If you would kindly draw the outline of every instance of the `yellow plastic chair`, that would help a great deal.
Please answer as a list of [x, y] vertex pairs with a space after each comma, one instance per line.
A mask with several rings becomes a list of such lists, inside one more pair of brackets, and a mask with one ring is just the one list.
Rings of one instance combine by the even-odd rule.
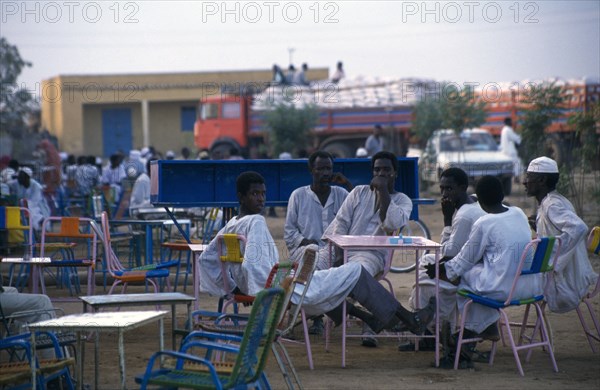
[[[8, 245], [10, 250], [11, 244], [17, 244], [23, 247], [24, 257], [32, 258], [34, 254], [34, 250], [35, 236], [33, 230], [31, 214], [28, 208], [24, 207], [10, 206], [0, 206], [0, 230], [4, 230], [8, 231]], [[14, 286], [20, 290], [25, 286], [28, 275], [28, 265], [21, 265]], [[14, 268], [14, 264], [11, 264], [9, 272], [9, 285], [13, 285]]]

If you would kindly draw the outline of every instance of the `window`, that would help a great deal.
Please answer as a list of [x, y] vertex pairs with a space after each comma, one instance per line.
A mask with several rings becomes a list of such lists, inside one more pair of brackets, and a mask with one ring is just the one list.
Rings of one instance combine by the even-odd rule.
[[185, 106], [181, 108], [181, 131], [187, 132], [188, 131], [193, 131], [196, 117], [196, 108], [192, 106]]
[[240, 103], [236, 102], [225, 102], [222, 106], [222, 118], [225, 119], [236, 119], [240, 118]]
[[201, 118], [202, 120], [213, 119], [217, 119], [218, 117], [218, 104], [216, 103], [207, 103], [201, 105]]

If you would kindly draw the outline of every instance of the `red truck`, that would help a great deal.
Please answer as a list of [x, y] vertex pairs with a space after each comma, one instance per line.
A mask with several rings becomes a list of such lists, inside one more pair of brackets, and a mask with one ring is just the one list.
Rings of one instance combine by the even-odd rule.
[[[339, 157], [354, 157], [357, 148], [364, 146], [366, 138], [372, 133], [374, 125], [380, 124], [384, 127], [390, 150], [400, 156], [408, 141], [413, 118], [413, 106], [423, 95], [414, 92], [417, 82], [422, 92], [432, 81], [401, 80], [396, 82], [364, 84], [337, 88], [328, 97], [326, 92], [318, 99], [319, 119], [318, 125], [312, 130], [305, 146], [307, 150], [324, 149]], [[210, 150], [213, 156], [228, 155], [232, 147], [252, 158], [257, 158], [260, 144], [268, 144], [268, 134], [263, 125], [265, 106], [260, 104], [269, 93], [263, 93], [246, 96], [231, 94], [206, 98], [201, 101], [194, 130], [196, 148]], [[590, 110], [594, 104], [600, 100], [600, 83], [571, 82], [564, 85], [566, 101], [562, 116], [547, 129], [549, 136], [546, 141], [550, 154], [559, 160], [565, 157], [565, 140], [573, 135], [573, 130], [566, 122], [573, 113]], [[512, 117], [514, 123], [519, 127], [519, 116], [525, 106], [523, 102], [524, 93], [505, 93], [498, 98], [486, 99], [487, 121], [481, 127], [489, 130], [498, 138], [505, 117]], [[314, 89], [306, 89], [305, 93], [316, 93]], [[481, 91], [475, 96], [481, 97]]]
[[[319, 118], [317, 126], [311, 130], [309, 138], [304, 146], [307, 151], [319, 149], [326, 150], [338, 157], [354, 157], [357, 148], [364, 146], [366, 139], [373, 131], [374, 125], [379, 124], [385, 129], [387, 138], [395, 146], [392, 151], [399, 154], [402, 140], [407, 140], [412, 121], [412, 104], [383, 104], [381, 99], [371, 98], [370, 94], [376, 94], [377, 84], [368, 87], [344, 88], [337, 89], [328, 97], [322, 98], [317, 105], [319, 110]], [[253, 158], [257, 158], [259, 146], [268, 143], [268, 134], [263, 127], [265, 107], [258, 100], [257, 95], [247, 96], [227, 95], [206, 98], [201, 101], [194, 130], [195, 143], [198, 148], [210, 150], [211, 154], [221, 156], [234, 148]], [[316, 89], [307, 89], [303, 93], [314, 94]], [[263, 92], [262, 97], [269, 95]]]

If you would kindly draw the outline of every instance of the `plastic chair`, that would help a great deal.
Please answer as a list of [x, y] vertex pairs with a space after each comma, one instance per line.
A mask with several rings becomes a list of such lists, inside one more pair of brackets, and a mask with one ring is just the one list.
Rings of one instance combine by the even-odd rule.
[[158, 286], [155, 280], [162, 279], [166, 279], [168, 284], [169, 271], [168, 268], [155, 268], [151, 269], [142, 267], [133, 269], [124, 268], [112, 248], [108, 217], [107, 213], [103, 212], [101, 218], [101, 228], [97, 226], [96, 222], [92, 220], [91, 224], [96, 233], [103, 243], [104, 253], [108, 272], [114, 281], [108, 293], [111, 294], [116, 286], [122, 285], [121, 293], [125, 293], [129, 283], [136, 282], [148, 282], [154, 287], [154, 292], [158, 292]]
[[[454, 365], [454, 369], [458, 369], [461, 349], [463, 344], [483, 340], [479, 337], [464, 339], [465, 322], [469, 308], [473, 303], [482, 305], [499, 310], [500, 316], [500, 329], [505, 328], [508, 334], [511, 347], [519, 373], [524, 376], [522, 365], [518, 353], [522, 350], [528, 350], [526, 361], [530, 359], [533, 348], [539, 347], [546, 348], [555, 372], [558, 370], [542, 306], [544, 294], [518, 299], [512, 299], [520, 277], [524, 275], [531, 275], [553, 271], [552, 265], [560, 251], [560, 240], [554, 237], [545, 237], [532, 240], [523, 250], [511, 288], [505, 301], [494, 300], [463, 289], [458, 290], [458, 294], [469, 299], [466, 303], [461, 314], [460, 328]], [[510, 307], [521, 306], [526, 305], [518, 343], [516, 343], [511, 330], [511, 325], [506, 310]], [[531, 305], [536, 309], [537, 318], [532, 334], [529, 338], [523, 336], [527, 323], [528, 312]], [[493, 342], [489, 362], [492, 366], [497, 346], [497, 342]], [[535, 343], [535, 337], [538, 330], [540, 335], [540, 341]], [[525, 338], [529, 342], [525, 344], [521, 343]], [[557, 248], [553, 251], [555, 243], [558, 243]], [[535, 253], [531, 254], [535, 247]]]
[[[46, 267], [57, 267], [57, 283], [59, 273], [58, 268], [65, 268], [66, 281], [69, 286], [72, 296], [71, 281], [71, 275], [76, 282], [76, 292], [80, 291], [77, 271], [77, 267], [87, 267], [87, 295], [93, 295], [95, 287], [94, 272], [97, 259], [97, 251], [98, 237], [91, 227], [91, 219], [79, 217], [47, 217], [42, 224], [42, 235], [40, 245], [40, 257], [46, 256], [51, 257], [51, 262], [43, 266]], [[80, 259], [76, 258], [75, 249], [78, 244], [87, 243], [86, 258]], [[60, 222], [60, 230], [57, 232], [50, 232], [49, 225], [53, 222]], [[42, 293], [46, 295], [46, 289], [44, 278], [40, 277], [40, 282]], [[63, 255], [60, 259], [56, 258], [56, 254]]]
[[15, 361], [0, 363], [0, 386], [12, 389], [29, 389], [35, 387], [31, 385], [32, 365], [35, 365], [36, 375], [36, 381], [35, 388], [42, 389], [46, 389], [48, 382], [56, 379], [61, 378], [68, 389], [74, 389], [73, 381], [70, 374], [69, 367], [74, 365], [76, 359], [63, 357], [58, 341], [52, 332], [36, 332], [36, 337], [43, 337], [47, 338], [51, 341], [55, 357], [48, 359], [32, 359], [31, 333], [26, 333], [5, 338], [0, 340], [0, 350], [7, 351], [11, 356], [24, 355], [25, 359], [21, 361]]
[[[233, 291], [229, 284], [229, 279], [225, 276], [229, 274], [229, 263], [240, 264], [244, 261], [243, 254], [243, 249], [246, 243], [246, 239], [244, 236], [236, 234], [224, 234], [216, 237], [217, 243], [217, 254], [220, 260], [222, 280], [223, 280], [223, 286], [225, 291]], [[238, 294], [236, 295], [226, 296], [220, 299], [219, 303], [218, 312], [225, 312], [228, 306], [235, 303], [252, 303], [252, 298], [247, 298], [242, 295]]]
[[[35, 236], [33, 230], [31, 214], [28, 208], [24, 207], [8, 206], [0, 206], [0, 230], [6, 230], [10, 233], [15, 232], [23, 235], [23, 241], [19, 246], [23, 247], [25, 257], [33, 258], [34, 250]], [[14, 286], [20, 290], [25, 286], [29, 271], [29, 265], [20, 265], [17, 278]], [[12, 263], [9, 270], [9, 285], [13, 285], [14, 267]]]
[[[242, 337], [233, 335], [213, 334], [202, 332], [193, 332], [185, 338], [179, 352], [169, 351], [161, 351], [154, 354], [150, 359], [141, 382], [141, 390], [146, 389], [148, 385], [158, 385], [168, 387], [209, 388], [242, 388], [250, 386], [270, 388], [269, 384], [264, 371], [270, 348], [276, 333], [276, 328], [282, 312], [286, 292], [280, 287], [270, 288], [257, 294], [248, 322]], [[225, 359], [230, 354], [235, 356], [235, 360], [228, 362], [212, 362], [213, 352], [226, 353]], [[160, 367], [154, 369], [156, 362], [160, 364], [167, 355], [176, 359], [174, 367]], [[201, 348], [206, 351], [203, 357], [189, 353]], [[225, 342], [231, 341], [239, 343], [239, 347]], [[198, 340], [205, 337], [208, 341]]]
[[[600, 341], [600, 322], [599, 322], [591, 300], [600, 293], [600, 276], [597, 280], [594, 290], [585, 295], [576, 310], [583, 329], [593, 353], [597, 352], [596, 346], [594, 344], [594, 339], [596, 342]], [[587, 242], [587, 248], [589, 253], [599, 255], [600, 253], [600, 227], [596, 226], [590, 231]], [[585, 304], [588, 310], [595, 327], [596, 333], [591, 330], [587, 324], [583, 315], [581, 304]]]

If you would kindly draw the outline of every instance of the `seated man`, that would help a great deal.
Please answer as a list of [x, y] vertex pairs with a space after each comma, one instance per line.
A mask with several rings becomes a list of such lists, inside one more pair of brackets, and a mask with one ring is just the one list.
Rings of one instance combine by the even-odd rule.
[[[394, 186], [398, 171], [398, 161], [395, 155], [389, 152], [382, 151], [375, 154], [371, 160], [373, 172], [373, 178], [370, 184], [357, 186], [350, 193], [342, 205], [334, 220], [327, 228], [323, 236], [325, 240], [329, 234], [350, 235], [384, 235], [389, 234], [399, 229], [406, 224], [409, 219], [412, 208], [412, 202], [408, 196], [395, 190]], [[383, 272], [385, 260], [387, 254], [386, 250], [352, 251], [348, 257], [348, 262], [359, 262], [373, 277]], [[319, 251], [318, 270], [330, 267], [329, 248], [325, 247]]]
[[345, 176], [340, 173], [333, 173], [333, 156], [329, 153], [322, 150], [312, 153], [308, 160], [308, 167], [312, 177], [312, 184], [295, 189], [290, 196], [284, 229], [284, 238], [289, 254], [289, 259], [296, 262], [302, 258], [306, 249], [312, 244], [316, 245], [320, 248], [325, 247], [325, 242], [321, 239], [326, 228], [333, 220], [337, 214], [342, 204], [348, 195], [348, 191], [340, 186], [332, 186], [332, 184], [341, 184], [351, 191], [352, 185]]
[[28, 208], [31, 213], [32, 225], [35, 230], [40, 230], [44, 219], [50, 216], [50, 209], [44, 196], [41, 184], [32, 178], [33, 174], [31, 169], [27, 167], [23, 167], [18, 173], [17, 180], [13, 184], [11, 191], [11, 193], [17, 197], [17, 199], [26, 199]]
[[[440, 178], [441, 202], [444, 224], [441, 236], [441, 250], [442, 262], [456, 256], [467, 240], [474, 224], [481, 216], [487, 214], [481, 208], [467, 193], [468, 183], [468, 176], [462, 169], [454, 167], [443, 171]], [[414, 286], [409, 300], [411, 307], [415, 309], [424, 307], [435, 292], [435, 281], [429, 278], [426, 272], [426, 265], [435, 263], [435, 254], [426, 254], [420, 259], [418, 273], [419, 295], [417, 300], [416, 290]], [[439, 302], [441, 319], [449, 321], [452, 328], [456, 315], [456, 286], [445, 281], [440, 281]], [[421, 339], [420, 344], [420, 349], [432, 349], [431, 339]], [[414, 344], [410, 343], [400, 346], [401, 350], [414, 351]]]
[[156, 158], [150, 158], [146, 163], [146, 172], [141, 172], [135, 181], [132, 190], [130, 198], [129, 205], [130, 215], [133, 216], [142, 208], [152, 208], [153, 206], [150, 200], [150, 166], [152, 161], [156, 160]]
[[[274, 241], [270, 233], [265, 219], [261, 214], [264, 208], [266, 193], [266, 188], [264, 179], [259, 173], [249, 171], [239, 174], [236, 183], [238, 200], [240, 205], [239, 214], [231, 219], [217, 234], [233, 233], [245, 236], [247, 242], [243, 249], [244, 261], [240, 264], [231, 264], [229, 268], [230, 275], [222, 275], [217, 249], [217, 242], [216, 237], [211, 241], [206, 249], [200, 256], [199, 262], [200, 282], [200, 290], [213, 295], [222, 296], [235, 292], [254, 296], [263, 289], [271, 269], [279, 260], [278, 252]], [[224, 291], [223, 278], [227, 278], [232, 291]]]
[[598, 276], [594, 271], [589, 260], [586, 248], [587, 226], [576, 213], [571, 203], [556, 191], [556, 187], [559, 177], [558, 167], [555, 161], [545, 156], [532, 160], [528, 167], [526, 176], [523, 182], [528, 196], [535, 197], [539, 204], [537, 215], [532, 223], [537, 234], [542, 237], [551, 236], [558, 237], [561, 241], [560, 253], [556, 261], [552, 274], [546, 282], [550, 284], [546, 290], [545, 297], [551, 312], [567, 312], [577, 308], [581, 300], [596, 283]]
[[[0, 307], [3, 316], [9, 316], [17, 312], [30, 311], [37, 311], [37, 312], [23, 319], [28, 323], [48, 319], [48, 314], [52, 317], [56, 317], [53, 306], [48, 296], [41, 294], [35, 294], [19, 293], [17, 289], [13, 287], [5, 287], [0, 284]], [[49, 314], [42, 313], [44, 311]]]
[[[412, 208], [412, 201], [404, 194], [396, 191], [394, 186], [398, 171], [398, 161], [395, 155], [389, 152], [382, 151], [375, 154], [371, 159], [373, 178], [369, 185], [362, 185], [355, 187], [345, 200], [335, 218], [326, 230], [323, 236], [324, 240], [329, 234], [352, 235], [382, 235], [389, 234], [399, 229], [406, 224], [409, 219]], [[380, 275], [383, 271], [388, 250], [362, 250], [360, 251], [351, 251], [348, 256], [348, 263], [356, 262], [362, 265], [367, 272], [373, 276]], [[320, 249], [317, 269], [324, 269], [329, 267], [331, 263], [328, 246]], [[366, 328], [364, 330], [365, 336], [362, 341], [362, 346], [377, 347], [377, 339], [368, 336], [372, 332]], [[336, 253], [336, 266], [341, 262], [341, 252]]]
[[[519, 207], [509, 207], [502, 204], [503, 196], [502, 186], [499, 180], [492, 176], [485, 176], [477, 183], [476, 192], [480, 207], [489, 214], [480, 217], [474, 224], [467, 241], [456, 256], [440, 264], [439, 269], [440, 280], [445, 280], [457, 284], [459, 289], [465, 289], [496, 300], [504, 300], [510, 292], [522, 251], [530, 241], [531, 235], [527, 218]], [[497, 325], [499, 314], [497, 310], [481, 305], [471, 305], [465, 325], [465, 339], [478, 336], [491, 340], [500, 340]], [[522, 277], [517, 286], [514, 299], [543, 293], [543, 285], [540, 273]], [[461, 359], [469, 365], [475, 342], [461, 351]], [[445, 367], [453, 365], [454, 358], [450, 352], [440, 366]], [[461, 312], [468, 299], [457, 295], [458, 308]], [[430, 278], [435, 278], [435, 265], [431, 264], [425, 267]]]

